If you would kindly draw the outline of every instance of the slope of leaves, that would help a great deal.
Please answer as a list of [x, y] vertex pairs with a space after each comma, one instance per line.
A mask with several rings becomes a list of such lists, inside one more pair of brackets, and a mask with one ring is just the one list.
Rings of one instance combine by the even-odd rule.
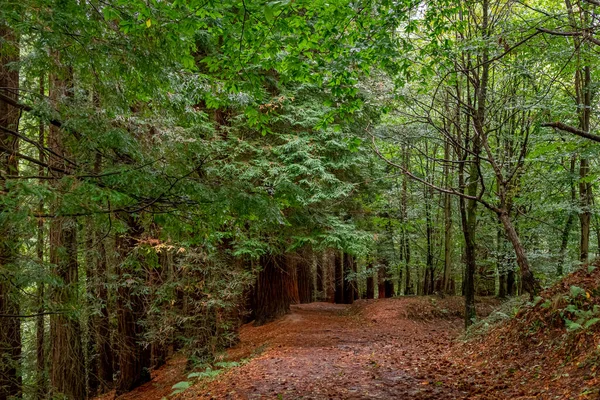
[[486, 378], [472, 387], [473, 398], [494, 398], [510, 396], [516, 398], [597, 398], [599, 391], [600, 380], [597, 373], [600, 362], [600, 326], [598, 318], [598, 310], [600, 303], [600, 270], [597, 262], [573, 273], [542, 293], [540, 297], [522, 308], [509, 320], [494, 324], [487, 332], [472, 338], [454, 348], [449, 355], [451, 359], [468, 370], [486, 370]]

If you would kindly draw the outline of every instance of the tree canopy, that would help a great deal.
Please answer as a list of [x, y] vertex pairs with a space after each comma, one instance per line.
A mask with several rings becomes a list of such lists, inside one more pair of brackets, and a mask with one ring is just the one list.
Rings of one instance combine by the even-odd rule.
[[247, 0], [91, 1], [7, 0], [0, 8], [0, 398], [43, 398], [48, 394], [77, 400], [115, 388], [120, 394], [148, 380], [148, 373], [174, 351], [184, 351], [194, 363], [206, 362], [235, 341], [240, 322], [266, 322], [285, 314], [291, 303], [318, 300], [352, 303], [356, 298], [440, 293], [465, 296], [467, 326], [475, 320], [474, 295], [537, 295], [540, 289], [600, 253], [600, 214], [596, 205], [598, 126], [598, 2], [591, 0], [540, 1], [286, 0], [262, 2]]

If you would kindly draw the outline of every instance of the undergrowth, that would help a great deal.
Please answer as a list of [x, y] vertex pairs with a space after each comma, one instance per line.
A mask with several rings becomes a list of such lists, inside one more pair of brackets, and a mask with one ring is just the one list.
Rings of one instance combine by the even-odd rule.
[[[211, 381], [223, 373], [231, 369], [242, 366], [250, 362], [254, 358], [263, 353], [267, 347], [267, 344], [263, 344], [255, 349], [249, 356], [238, 361], [227, 361], [223, 360], [210, 363], [205, 363], [196, 367], [196, 371], [192, 372], [187, 375], [186, 380], [181, 381], [172, 386], [172, 392], [169, 397], [175, 396], [182, 393], [191, 387], [198, 383]], [[162, 400], [167, 400], [167, 398], [163, 398]]]
[[508, 320], [515, 317], [518, 313], [527, 303], [527, 297], [525, 296], [511, 298], [501, 303], [499, 307], [488, 315], [470, 326], [465, 332], [462, 337], [463, 340], [468, 340], [485, 335], [493, 328]]

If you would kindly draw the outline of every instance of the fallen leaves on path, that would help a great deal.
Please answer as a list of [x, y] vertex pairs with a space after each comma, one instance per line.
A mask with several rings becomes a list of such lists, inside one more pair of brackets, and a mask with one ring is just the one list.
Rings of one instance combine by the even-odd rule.
[[211, 382], [200, 383], [180, 395], [180, 399], [439, 399], [458, 399], [467, 397], [469, 391], [457, 387], [449, 370], [451, 365], [444, 357], [453, 341], [462, 332], [462, 321], [456, 318], [457, 306], [462, 307], [461, 300], [414, 297], [382, 300], [360, 301], [351, 306], [320, 303], [293, 306], [292, 313], [278, 321], [258, 327], [247, 325], [242, 328], [240, 345], [230, 351], [230, 357], [237, 359], [249, 357], [259, 349], [263, 349], [261, 354], [255, 355], [249, 363], [230, 370]]
[[[600, 361], [600, 324], [587, 333], [567, 334], [564, 327], [549, 324], [551, 310], [545, 311], [538, 305], [526, 307], [514, 318], [489, 327], [480, 335], [464, 341], [462, 315], [463, 299], [458, 297], [404, 297], [393, 299], [358, 301], [352, 306], [323, 303], [316, 303], [293, 306], [290, 314], [279, 320], [259, 327], [248, 324], [241, 328], [239, 345], [228, 351], [227, 360], [244, 361], [238, 366], [225, 370], [214, 378], [197, 381], [190, 388], [175, 396], [169, 396], [171, 386], [177, 382], [187, 380], [183, 360], [172, 362], [153, 374], [153, 381], [119, 398], [120, 400], [199, 399], [465, 399], [491, 400], [512, 399], [598, 399], [598, 380], [593, 360]], [[544, 298], [556, 298], [574, 285], [579, 285], [590, 294], [586, 301], [595, 302], [600, 272], [582, 273], [543, 293]], [[491, 298], [478, 299], [478, 315], [488, 315], [500, 302]]]

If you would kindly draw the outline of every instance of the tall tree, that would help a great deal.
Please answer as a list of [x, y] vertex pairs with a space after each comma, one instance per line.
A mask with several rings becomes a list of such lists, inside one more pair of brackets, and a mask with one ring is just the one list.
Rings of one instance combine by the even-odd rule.
[[150, 368], [151, 358], [150, 347], [143, 343], [144, 328], [141, 322], [146, 315], [147, 303], [142, 289], [146, 284], [146, 279], [144, 261], [138, 252], [138, 244], [144, 231], [143, 227], [136, 216], [129, 214], [121, 214], [120, 218], [125, 224], [127, 232], [117, 235], [115, 246], [119, 256], [117, 301], [117, 329], [119, 341], [118, 350], [119, 378], [115, 385], [117, 394], [125, 393], [150, 380]]
[[[10, 210], [11, 205], [14, 201], [11, 197], [10, 188], [7, 182], [7, 176], [16, 176], [18, 172], [18, 137], [20, 110], [5, 101], [0, 100], [0, 399], [7, 399], [11, 397], [20, 397], [22, 388], [21, 355], [21, 336], [20, 309], [17, 294], [19, 290], [19, 284], [16, 278], [17, 251], [19, 238], [17, 224]], [[4, 91], [9, 99], [18, 101], [19, 87], [19, 71], [16, 64], [19, 60], [19, 50], [18, 37], [12, 29], [4, 22], [0, 21], [0, 90]]]
[[[59, 216], [61, 205], [59, 200], [51, 204], [51, 211], [57, 216], [51, 220], [49, 235], [50, 253], [49, 258], [53, 268], [54, 274], [60, 283], [52, 289], [52, 301], [61, 309], [58, 313], [52, 314], [50, 320], [51, 364], [50, 384], [53, 395], [58, 396], [62, 395], [70, 399], [80, 399], [86, 396], [84, 352], [82, 345], [82, 331], [77, 314], [72, 312], [79, 300], [78, 229], [78, 223], [75, 218]], [[49, 156], [48, 165], [54, 178], [52, 182], [57, 190], [63, 190], [68, 183], [61, 179], [69, 167], [66, 161], [68, 154], [66, 132], [52, 124], [48, 137], [48, 145], [53, 151]], [[73, 78], [71, 69], [67, 67], [52, 73], [49, 80], [49, 88], [50, 98], [55, 108], [62, 107], [73, 95]], [[57, 64], [61, 64], [60, 53], [54, 52], [54, 59]]]

